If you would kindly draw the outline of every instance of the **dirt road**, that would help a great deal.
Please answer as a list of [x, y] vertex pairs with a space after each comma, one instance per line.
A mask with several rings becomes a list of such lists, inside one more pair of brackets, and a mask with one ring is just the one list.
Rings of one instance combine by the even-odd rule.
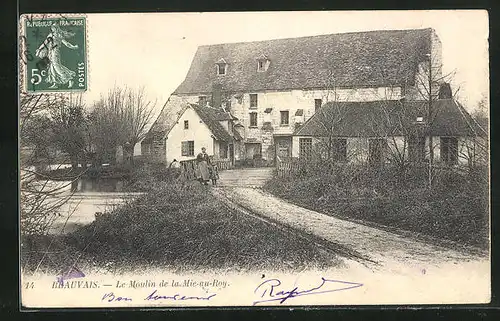
[[374, 269], [392, 269], [430, 267], [438, 267], [444, 264], [461, 264], [465, 262], [487, 262], [488, 258], [483, 255], [471, 253], [467, 251], [461, 252], [423, 242], [417, 235], [401, 235], [354, 222], [344, 220], [303, 208], [266, 193], [260, 188], [272, 173], [271, 169], [256, 169], [234, 170], [221, 172], [220, 188], [213, 190], [220, 198], [237, 205], [250, 212], [269, 220], [292, 228], [296, 231], [337, 249], [349, 259], [353, 259], [369, 266]]

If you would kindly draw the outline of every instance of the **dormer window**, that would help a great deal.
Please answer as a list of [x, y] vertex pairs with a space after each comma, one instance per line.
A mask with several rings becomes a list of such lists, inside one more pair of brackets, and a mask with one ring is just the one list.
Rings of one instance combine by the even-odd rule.
[[258, 62], [258, 71], [264, 71], [265, 69], [265, 61], [261, 60], [259, 61]]
[[225, 75], [227, 72], [227, 62], [222, 58], [216, 62], [216, 65], [217, 75]]
[[226, 70], [227, 66], [226, 64], [217, 64], [217, 74], [220, 75], [224, 75], [226, 74]]
[[264, 72], [268, 69], [270, 64], [270, 60], [264, 55], [262, 55], [257, 58], [257, 71], [260, 72]]

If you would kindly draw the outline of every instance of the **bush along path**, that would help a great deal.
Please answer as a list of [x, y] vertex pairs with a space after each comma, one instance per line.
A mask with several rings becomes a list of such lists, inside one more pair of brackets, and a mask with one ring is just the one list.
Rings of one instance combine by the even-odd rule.
[[[22, 263], [26, 271], [34, 271], [42, 259], [44, 271], [56, 272], [62, 266], [69, 266], [78, 263], [79, 268], [100, 273], [120, 273], [132, 270], [154, 269], [161, 268], [178, 272], [222, 270], [253, 271], [269, 270], [286, 271], [300, 271], [306, 269], [320, 269], [341, 266], [343, 261], [336, 253], [328, 252], [312, 244], [306, 239], [300, 239], [257, 218], [233, 210], [212, 196], [212, 186], [202, 186], [195, 182], [184, 184], [155, 183], [145, 195], [116, 209], [112, 212], [97, 216], [95, 221], [66, 235], [30, 238], [24, 240], [24, 250], [32, 255], [24, 255]], [[50, 254], [43, 258], [48, 243], [50, 246]]]
[[255, 214], [308, 234], [313, 238], [319, 238], [345, 250], [339, 252], [353, 254], [351, 258], [362, 258], [365, 262], [372, 263], [373, 268], [388, 268], [392, 269], [407, 266], [437, 266], [448, 263], [455, 264], [474, 261], [485, 261], [488, 259], [480, 252], [460, 251], [454, 250], [437, 245], [433, 245], [419, 240], [418, 235], [401, 235], [377, 228], [354, 222], [340, 219], [294, 205], [265, 192], [258, 188], [233, 187], [214, 189], [216, 195], [239, 205]]

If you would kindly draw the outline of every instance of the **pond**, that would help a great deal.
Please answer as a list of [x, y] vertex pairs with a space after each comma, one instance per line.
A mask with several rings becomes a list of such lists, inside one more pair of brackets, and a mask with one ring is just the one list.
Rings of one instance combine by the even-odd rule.
[[62, 233], [68, 233], [84, 225], [89, 224], [94, 221], [96, 212], [108, 212], [128, 201], [131, 201], [143, 194], [138, 192], [130, 192], [124, 191], [125, 181], [118, 179], [93, 179], [83, 178], [74, 182], [68, 181], [63, 181], [53, 182], [63, 190], [60, 197], [71, 196], [68, 201], [59, 208], [58, 215], [52, 227], [50, 232], [55, 234]]

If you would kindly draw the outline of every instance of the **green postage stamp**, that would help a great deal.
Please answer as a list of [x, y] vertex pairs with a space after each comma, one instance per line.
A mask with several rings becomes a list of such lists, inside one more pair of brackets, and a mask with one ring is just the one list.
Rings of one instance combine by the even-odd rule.
[[20, 56], [22, 69], [24, 89], [28, 92], [60, 92], [87, 91], [87, 75], [86, 20], [84, 16], [34, 16], [24, 15], [21, 20], [22, 26]]

